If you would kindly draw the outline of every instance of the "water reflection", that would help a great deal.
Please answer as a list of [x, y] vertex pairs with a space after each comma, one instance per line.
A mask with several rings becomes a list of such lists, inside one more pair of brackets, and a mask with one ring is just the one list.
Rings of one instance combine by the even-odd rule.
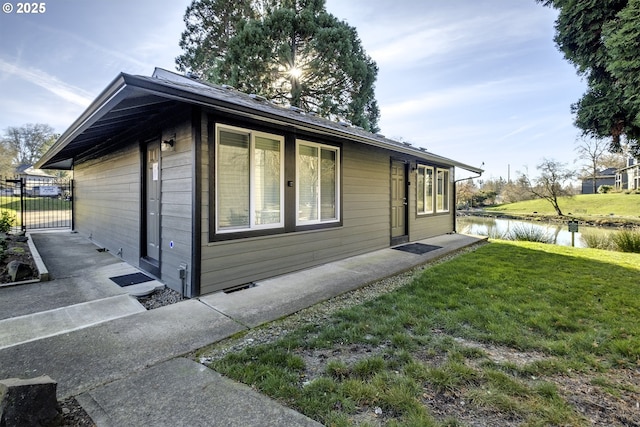
[[[528, 221], [487, 217], [461, 216], [457, 218], [457, 230], [461, 233], [488, 236], [491, 238], [500, 238], [510, 233], [519, 227], [543, 232], [549, 236], [554, 244], [565, 246], [571, 246], [571, 234], [566, 223], [561, 223], [538, 221]], [[575, 247], [586, 247], [586, 245], [581, 237], [582, 232], [595, 233], [607, 233], [608, 231], [595, 227], [591, 227], [580, 225], [579, 232], [575, 233]]]

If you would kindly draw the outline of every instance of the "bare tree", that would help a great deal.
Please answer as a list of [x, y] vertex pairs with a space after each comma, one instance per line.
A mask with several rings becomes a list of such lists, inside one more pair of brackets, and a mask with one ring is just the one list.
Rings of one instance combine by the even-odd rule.
[[33, 124], [29, 123], [19, 127], [8, 127], [5, 131], [4, 136], [0, 139], [0, 143], [11, 152], [15, 154], [14, 162], [14, 166], [30, 165], [34, 164], [55, 141], [56, 137], [54, 130], [49, 124]]
[[593, 194], [597, 194], [597, 178], [599, 170], [602, 166], [602, 159], [606, 152], [608, 151], [610, 144], [603, 139], [599, 138], [590, 138], [582, 137], [580, 144], [576, 147], [576, 151], [578, 154], [578, 158], [586, 162], [583, 169], [585, 176], [591, 179], [593, 188]]
[[478, 189], [472, 179], [467, 181], [462, 181], [456, 184], [456, 205], [461, 206], [474, 207], [473, 199], [475, 195], [478, 191]]
[[529, 190], [528, 181], [521, 176], [516, 179], [508, 182], [504, 185], [501, 193], [502, 201], [505, 203], [512, 203], [531, 199], [534, 197]]
[[12, 176], [15, 172], [14, 157], [15, 159], [15, 151], [10, 147], [0, 144], [0, 177], [7, 177]]
[[534, 181], [534, 186], [527, 174], [523, 174], [519, 177], [527, 186], [530, 192], [535, 196], [549, 201], [552, 205], [558, 216], [564, 216], [559, 206], [558, 199], [563, 196], [568, 196], [572, 194], [563, 186], [565, 182], [571, 179], [575, 176], [574, 172], [566, 168], [566, 164], [560, 162], [552, 159], [544, 159], [537, 167], [540, 174]]

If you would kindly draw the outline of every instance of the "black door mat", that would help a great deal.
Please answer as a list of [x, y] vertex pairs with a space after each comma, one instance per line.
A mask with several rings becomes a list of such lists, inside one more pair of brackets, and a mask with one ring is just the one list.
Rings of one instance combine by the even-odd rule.
[[154, 279], [142, 273], [135, 273], [131, 274], [112, 277], [108, 278], [117, 284], [122, 287], [133, 285], [150, 281], [154, 280]]
[[407, 244], [392, 248], [394, 249], [414, 254], [421, 255], [429, 252], [434, 250], [442, 248], [442, 247], [434, 245], [430, 245], [419, 243], [413, 243], [411, 244]]

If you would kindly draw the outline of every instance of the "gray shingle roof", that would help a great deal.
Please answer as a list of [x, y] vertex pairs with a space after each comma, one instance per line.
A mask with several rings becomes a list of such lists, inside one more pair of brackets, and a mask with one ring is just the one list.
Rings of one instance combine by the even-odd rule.
[[157, 68], [151, 77], [137, 76], [121, 73], [98, 97], [58, 140], [35, 166], [42, 168], [71, 168], [75, 157], [100, 145], [107, 151], [111, 139], [137, 125], [140, 121], [162, 113], [180, 103], [204, 106], [263, 121], [290, 125], [313, 132], [332, 135], [414, 156], [418, 158], [448, 166], [458, 167], [476, 173], [482, 173], [481, 169], [440, 156], [402, 142], [395, 141], [378, 134], [374, 134], [344, 122], [334, 122], [297, 109], [278, 106], [256, 95], [246, 94], [229, 87], [210, 84]]

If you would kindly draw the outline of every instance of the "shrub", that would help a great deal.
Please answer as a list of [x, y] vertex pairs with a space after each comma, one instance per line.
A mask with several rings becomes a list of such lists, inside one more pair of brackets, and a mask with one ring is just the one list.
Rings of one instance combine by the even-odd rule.
[[8, 233], [13, 225], [15, 220], [15, 215], [5, 210], [0, 213], [0, 232], [4, 233]]
[[627, 252], [640, 253], [640, 231], [639, 227], [634, 229], [622, 229], [617, 232], [612, 234], [611, 238], [617, 250], [623, 252]]
[[585, 233], [583, 232], [581, 236], [583, 241], [588, 248], [600, 249], [607, 250], [615, 250], [615, 245], [610, 234], [594, 233]]
[[613, 191], [614, 187], [610, 185], [602, 185], [598, 187], [597, 192], [600, 194], [605, 194], [609, 193]]
[[528, 226], [522, 225], [516, 225], [512, 230], [509, 236], [509, 240], [534, 242], [545, 243], [549, 244], [554, 242], [553, 236], [546, 230], [542, 228], [532, 225]]

